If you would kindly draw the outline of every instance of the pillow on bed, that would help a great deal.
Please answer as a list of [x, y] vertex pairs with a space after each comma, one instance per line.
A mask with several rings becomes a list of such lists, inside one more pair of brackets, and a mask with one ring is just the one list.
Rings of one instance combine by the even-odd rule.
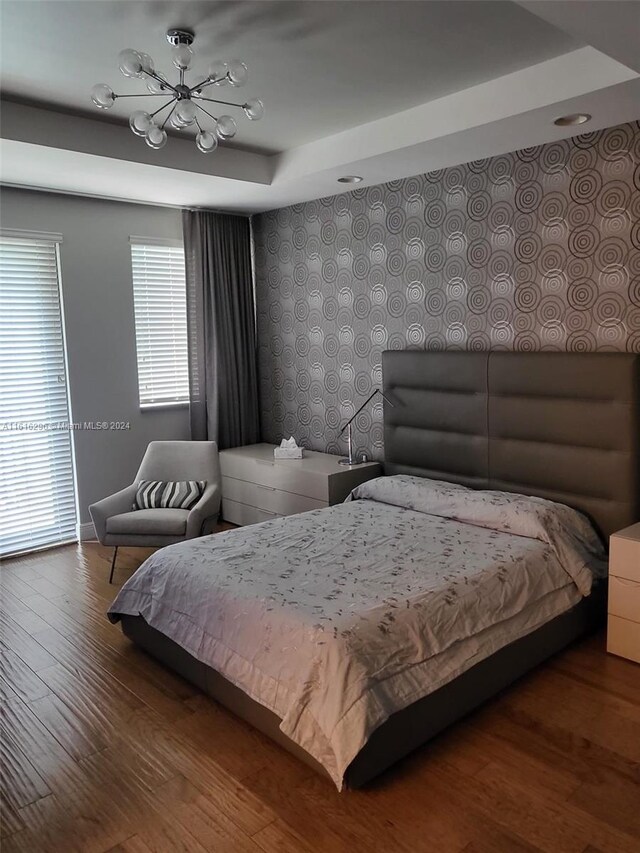
[[201, 497], [206, 485], [206, 481], [139, 481], [132, 510], [163, 508], [191, 509], [197, 503]]

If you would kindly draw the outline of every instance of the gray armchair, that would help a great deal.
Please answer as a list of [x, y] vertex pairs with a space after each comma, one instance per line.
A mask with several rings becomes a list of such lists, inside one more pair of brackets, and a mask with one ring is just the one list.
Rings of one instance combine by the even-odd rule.
[[[114, 547], [109, 583], [113, 580], [118, 546], [161, 547], [205, 535], [214, 527], [219, 515], [221, 496], [221, 479], [217, 445], [210, 441], [154, 441], [149, 444], [133, 484], [89, 507], [97, 537], [101, 544]], [[190, 510], [172, 508], [132, 510], [138, 484], [142, 480], [175, 481], [193, 480], [206, 481], [207, 485], [198, 503]]]

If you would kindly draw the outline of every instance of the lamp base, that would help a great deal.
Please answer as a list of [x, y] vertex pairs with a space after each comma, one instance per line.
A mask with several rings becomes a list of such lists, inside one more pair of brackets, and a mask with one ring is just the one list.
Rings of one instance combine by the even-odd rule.
[[342, 458], [338, 460], [338, 464], [344, 465], [347, 466], [353, 466], [358, 465], [363, 463], [358, 461], [357, 459], [353, 459], [351, 462], [348, 458]]

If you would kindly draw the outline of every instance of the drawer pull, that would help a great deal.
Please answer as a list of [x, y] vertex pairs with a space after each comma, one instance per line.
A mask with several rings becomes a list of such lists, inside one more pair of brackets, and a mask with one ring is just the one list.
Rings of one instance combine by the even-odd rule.
[[273, 492], [276, 491], [275, 487], [272, 487], [260, 484], [255, 484], [256, 487], [260, 489], [269, 491]]

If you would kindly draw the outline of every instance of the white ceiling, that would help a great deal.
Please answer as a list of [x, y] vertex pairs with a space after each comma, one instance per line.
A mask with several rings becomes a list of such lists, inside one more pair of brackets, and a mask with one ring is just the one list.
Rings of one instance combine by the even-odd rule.
[[[0, 70], [4, 98], [0, 147], [2, 180], [6, 183], [152, 202], [254, 211], [348, 190], [335, 180], [343, 173], [363, 174], [367, 185], [570, 135], [552, 124], [557, 115], [582, 110], [595, 116], [586, 130], [640, 117], [640, 61], [632, 46], [640, 42], [640, 3], [605, 0], [537, 2], [404, 0], [287, 2], [280, 0], [217, 2], [157, 2], [153, 0], [3, 1], [1, 5]], [[117, 93], [140, 91], [141, 81], [124, 79], [117, 70], [117, 52], [128, 45], [150, 53], [161, 71], [172, 70], [164, 33], [169, 26], [188, 26], [196, 31], [196, 68], [204, 71], [212, 58], [242, 58], [252, 74], [245, 90], [222, 89], [219, 96], [262, 97], [268, 114], [260, 124], [240, 119], [238, 138], [208, 157], [196, 151], [192, 140], [172, 137], [163, 151], [153, 152], [125, 124], [134, 99], [123, 100], [106, 114], [93, 109], [87, 94], [93, 82], [110, 82]]]
[[[262, 97], [268, 113], [261, 123], [241, 122], [237, 144], [271, 152], [298, 146], [435, 99], [559, 55], [581, 45], [578, 41], [510, 2], [378, 2], [332, 2], [263, 2], [157, 2], [153, 0], [80, 2], [63, 0], [3, 0], [0, 69], [5, 97], [35, 101], [127, 124], [133, 101], [126, 98], [102, 114], [89, 101], [89, 90], [95, 82], [108, 82], [117, 93], [145, 92], [142, 81], [124, 78], [118, 70], [117, 53], [126, 46], [152, 54], [158, 69], [172, 81], [177, 80], [165, 34], [170, 26], [189, 26], [196, 32], [194, 73], [186, 76], [192, 86], [204, 78], [212, 59], [244, 59], [252, 74], [245, 90], [218, 89], [220, 99], [243, 102], [248, 97]], [[151, 111], [163, 102], [147, 97], [139, 105]]]

